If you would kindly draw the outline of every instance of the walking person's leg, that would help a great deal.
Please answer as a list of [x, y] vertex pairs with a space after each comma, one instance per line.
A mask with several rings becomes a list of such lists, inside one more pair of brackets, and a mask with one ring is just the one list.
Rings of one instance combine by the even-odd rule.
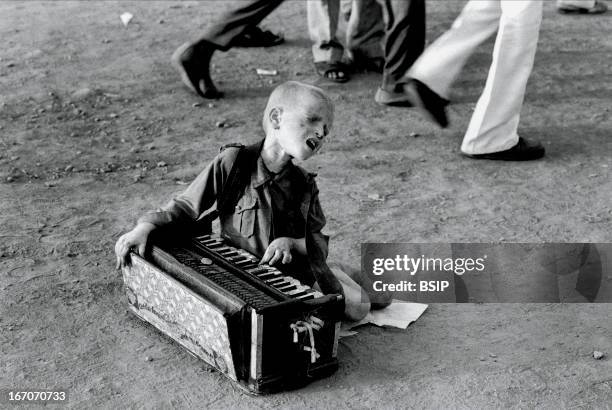
[[350, 17], [347, 23], [346, 42], [346, 47], [347, 55], [355, 69], [361, 71], [373, 71], [382, 73], [384, 65], [384, 50], [383, 45], [385, 33], [384, 29], [382, 9], [379, 3], [375, 0], [353, 0], [351, 10]]
[[319, 75], [332, 81], [339, 82], [345, 82], [349, 79], [347, 67], [342, 64], [342, 60], [344, 52], [343, 46], [338, 40], [336, 35], [340, 13], [340, 0], [310, 0], [306, 2], [307, 8], [308, 28], [311, 39], [313, 43], [312, 49], [314, 65], [316, 70]]
[[269, 14], [281, 4], [283, 0], [249, 0], [241, 3], [241, 7], [230, 10], [209, 27], [205, 34], [195, 41], [184, 44], [175, 51], [172, 57], [172, 63], [179, 72], [185, 85], [204, 98], [219, 98], [223, 95], [218, 91], [211, 78], [209, 68], [211, 58], [216, 50], [226, 51], [233, 47], [236, 40], [246, 31], [256, 26]]
[[425, 0], [379, 0], [382, 6], [386, 34], [384, 47], [385, 57], [385, 63], [382, 83], [382, 87], [391, 90], [399, 83], [403, 82], [406, 71], [410, 68], [423, 51], [425, 46]]
[[381, 104], [396, 106], [411, 106], [404, 92], [404, 85], [407, 81], [405, 77], [406, 72], [413, 64], [423, 51], [425, 44], [425, 0], [378, 0], [382, 7], [385, 27], [385, 40], [384, 44], [385, 62], [383, 73], [382, 84], [376, 92], [375, 101]]
[[536, 52], [542, 13], [542, 0], [500, 0], [502, 12], [494, 49], [492, 62], [484, 90], [477, 103], [462, 144], [461, 151], [469, 155], [495, 153], [510, 149], [520, 143], [517, 131], [527, 83], [531, 73]]
[[442, 127], [446, 127], [448, 123], [446, 112], [451, 87], [469, 58], [478, 46], [495, 33], [498, 27], [501, 14], [500, 0], [470, 0], [465, 6], [449, 30], [433, 42], [416, 61], [407, 74], [406, 84], [402, 94], [397, 97], [398, 101], [406, 101], [408, 105], [413, 105], [420, 109], [428, 118]]
[[448, 100], [451, 87], [463, 68], [468, 59], [476, 49], [480, 45], [495, 33], [498, 27], [501, 10], [499, 0], [489, 0], [485, 1], [471, 0], [465, 6], [450, 28], [430, 45], [417, 60], [407, 73], [408, 77], [418, 80], [442, 97]]

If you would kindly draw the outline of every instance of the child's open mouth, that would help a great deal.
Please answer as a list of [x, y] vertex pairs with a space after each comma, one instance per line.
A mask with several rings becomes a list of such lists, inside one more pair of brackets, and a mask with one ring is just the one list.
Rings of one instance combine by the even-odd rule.
[[307, 146], [313, 151], [315, 151], [319, 146], [319, 142], [316, 138], [310, 137], [312, 138], [308, 138], [306, 141]]

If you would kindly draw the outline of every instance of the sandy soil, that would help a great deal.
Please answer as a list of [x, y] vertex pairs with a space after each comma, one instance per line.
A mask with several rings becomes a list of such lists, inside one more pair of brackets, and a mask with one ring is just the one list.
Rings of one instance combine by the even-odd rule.
[[[113, 243], [143, 211], [158, 206], [195, 175], [223, 143], [258, 139], [260, 115], [272, 86], [290, 78], [314, 82], [303, 2], [289, 1], [265, 21], [268, 27], [285, 32], [287, 44], [268, 50], [234, 50], [214, 57], [214, 77], [228, 97], [213, 103], [201, 101], [183, 88], [168, 61], [173, 49], [199, 32], [225, 5], [211, 2], [0, 2], [0, 239], [0, 388], [67, 389], [70, 407], [351, 408], [488, 408], [607, 408], [612, 402], [612, 360], [593, 360], [593, 349], [612, 355], [611, 304], [496, 304], [434, 305], [407, 331], [369, 327], [340, 343], [341, 369], [334, 375], [298, 391], [261, 398], [246, 397], [218, 373], [127, 313], [121, 277], [113, 268]], [[611, 241], [612, 13], [597, 17], [556, 15], [552, 2], [546, 2], [539, 49], [523, 112], [521, 134], [543, 140], [549, 153], [544, 161], [522, 164], [472, 161], [459, 155], [459, 143], [487, 72], [492, 42], [475, 54], [455, 90], [450, 129], [441, 132], [410, 110], [381, 108], [372, 101], [379, 77], [361, 74], [342, 87], [323, 84], [337, 103], [336, 129], [324, 152], [305, 165], [316, 172], [332, 240], [331, 259], [357, 265], [360, 242]], [[434, 38], [450, 24], [462, 5], [461, 1], [428, 3], [428, 39]], [[277, 77], [258, 77], [256, 67], [280, 70]], [[136, 15], [128, 27], [123, 27], [118, 16], [126, 10]]]

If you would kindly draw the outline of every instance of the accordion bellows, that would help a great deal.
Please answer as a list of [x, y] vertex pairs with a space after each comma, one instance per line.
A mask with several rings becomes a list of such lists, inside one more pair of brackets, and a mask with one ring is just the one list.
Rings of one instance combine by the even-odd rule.
[[255, 258], [244, 251], [228, 246], [219, 239], [205, 236], [172, 246], [161, 244], [154, 246], [147, 261], [131, 253], [131, 264], [122, 270], [130, 310], [238, 384], [249, 393], [260, 394], [296, 387], [332, 373], [338, 368], [337, 346], [340, 323], [337, 319], [342, 305], [340, 295], [323, 295], [270, 267], [257, 266]]

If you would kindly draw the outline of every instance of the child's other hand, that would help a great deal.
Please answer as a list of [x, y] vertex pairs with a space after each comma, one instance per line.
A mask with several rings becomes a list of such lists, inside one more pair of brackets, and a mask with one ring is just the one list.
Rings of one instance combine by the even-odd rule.
[[287, 264], [291, 262], [292, 258], [291, 252], [294, 246], [294, 239], [286, 237], [282, 237], [276, 239], [270, 243], [259, 264], [266, 264], [273, 265], [279, 261], [280, 261], [284, 264]]
[[155, 227], [154, 225], [147, 223], [141, 223], [132, 230], [121, 236], [118, 240], [115, 246], [116, 260], [116, 270], [128, 264], [128, 253], [133, 248], [137, 248], [137, 251], [140, 256], [144, 257], [148, 236]]

